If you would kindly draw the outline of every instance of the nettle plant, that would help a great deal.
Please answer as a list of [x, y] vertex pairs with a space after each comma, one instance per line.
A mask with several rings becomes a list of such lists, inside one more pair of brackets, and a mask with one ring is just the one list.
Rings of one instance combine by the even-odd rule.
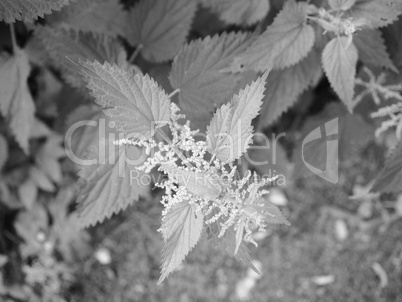
[[[252, 141], [253, 128], [251, 123], [260, 111], [267, 72], [233, 97], [229, 103], [223, 105], [217, 110], [208, 127], [205, 136], [197, 130], [191, 130], [189, 121], [181, 123], [185, 116], [179, 113], [179, 108], [153, 79], [131, 69], [123, 69], [115, 65], [86, 62], [81, 62], [81, 71], [98, 104], [102, 106], [104, 113], [116, 121], [115, 128], [125, 137], [112, 141], [118, 148], [105, 148], [112, 151], [105, 157], [110, 164], [108, 170], [101, 166], [94, 170], [92, 166], [81, 169], [81, 176], [84, 181], [79, 199], [81, 221], [86, 225], [95, 223], [125, 207], [144, 184], [140, 173], [132, 173], [137, 170], [148, 174], [155, 167], [167, 175], [167, 179], [155, 184], [165, 189], [165, 196], [161, 199], [164, 207], [161, 230], [165, 243], [162, 258], [162, 270], [160, 282], [181, 264], [184, 258], [200, 239], [205, 224], [209, 236], [221, 241], [230, 252], [252, 266], [243, 240], [256, 244], [251, 235], [254, 230], [264, 230], [268, 223], [289, 224], [277, 207], [272, 204], [263, 196], [269, 192], [263, 189], [275, 179], [261, 177], [248, 171], [242, 175], [237, 166], [237, 162], [249, 147]], [[140, 150], [146, 152], [144, 157]]]
[[[402, 7], [402, 0], [322, 0], [312, 1], [224, 0], [140, 0], [124, 9], [118, 0], [0, 0], [0, 20], [10, 23], [14, 54], [1, 57], [1, 79], [11, 74], [13, 85], [8, 86], [0, 109], [17, 141], [25, 152], [29, 152], [30, 132], [34, 122], [35, 107], [27, 85], [30, 64], [57, 70], [65, 82], [87, 97], [86, 85], [108, 119], [110, 133], [97, 142], [91, 132], [72, 149], [89, 160], [98, 155], [96, 164], [80, 164], [80, 188], [77, 199], [79, 220], [83, 226], [93, 225], [118, 212], [147, 192], [148, 186], [139, 180], [157, 171], [167, 177], [154, 183], [165, 189], [163, 218], [161, 230], [165, 243], [162, 258], [161, 282], [179, 266], [187, 254], [198, 242], [204, 229], [210, 239], [232, 255], [252, 266], [245, 242], [252, 242], [252, 230], [264, 229], [268, 223], [289, 224], [280, 211], [266, 199], [266, 189], [274, 179], [249, 172], [240, 162], [252, 144], [254, 125], [258, 133], [277, 121], [282, 114], [295, 104], [303, 92], [318, 85], [326, 77], [334, 91], [350, 113], [367, 97], [379, 103], [379, 95], [399, 100], [400, 85], [386, 85], [384, 75], [375, 75], [370, 69], [378, 68], [388, 73], [399, 71], [388, 53], [380, 29], [398, 20]], [[23, 49], [17, 45], [14, 29], [15, 20], [23, 21], [26, 29], [32, 30], [32, 36]], [[390, 128], [400, 123], [399, 104], [378, 113], [391, 116]], [[85, 114], [73, 113], [93, 121], [102, 119], [98, 110], [86, 105]], [[216, 16], [212, 30], [202, 23], [202, 16], [206, 11]], [[46, 15], [45, 21], [39, 24], [32, 21]], [[7, 140], [0, 139], [4, 146]]]

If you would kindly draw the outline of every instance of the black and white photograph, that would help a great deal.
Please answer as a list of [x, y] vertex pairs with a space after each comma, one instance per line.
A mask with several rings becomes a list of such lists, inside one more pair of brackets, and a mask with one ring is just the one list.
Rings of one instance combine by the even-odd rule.
[[0, 0], [0, 302], [402, 302], [402, 0]]

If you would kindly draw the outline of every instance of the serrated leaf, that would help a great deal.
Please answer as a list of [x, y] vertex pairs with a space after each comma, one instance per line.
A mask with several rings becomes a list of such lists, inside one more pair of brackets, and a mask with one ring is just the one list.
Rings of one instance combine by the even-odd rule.
[[0, 111], [3, 115], [8, 120], [10, 129], [14, 134], [17, 141], [26, 154], [29, 152], [29, 138], [34, 121], [35, 106], [30, 92], [28, 87], [27, 80], [30, 73], [30, 68], [27, 56], [22, 50], [16, 49], [14, 56], [6, 57], [7, 56], [0, 57], [0, 93], [1, 97], [0, 102]]
[[368, 66], [385, 67], [397, 72], [397, 70], [388, 53], [386, 48], [384, 39], [383, 39], [379, 30], [371, 29], [367, 29], [365, 30], [359, 31], [354, 34], [353, 39], [354, 42], [358, 51], [359, 59]]
[[47, 55], [51, 59], [51, 63], [61, 70], [64, 78], [70, 85], [76, 88], [83, 88], [84, 84], [77, 68], [71, 61], [78, 63], [79, 60], [84, 60], [115, 63], [119, 65], [124, 64], [125, 55], [125, 51], [119, 42], [113, 39], [100, 35], [95, 35], [88, 33], [77, 32], [73, 30], [68, 30], [53, 28], [46, 26], [38, 26], [35, 30], [35, 38], [39, 40]]
[[331, 8], [337, 10], [344, 10], [344, 11], [348, 10], [355, 4], [356, 0], [329, 0], [328, 2]]
[[8, 158], [8, 144], [6, 138], [2, 135], [0, 135], [0, 170], [2, 169]]
[[306, 23], [308, 6], [307, 3], [291, 0], [285, 3], [283, 10], [277, 16], [272, 24], [267, 29], [235, 62], [236, 65], [244, 65], [246, 68], [258, 71], [264, 71], [271, 68], [280, 69], [294, 65], [307, 56], [314, 44], [315, 38], [314, 28]]
[[320, 57], [316, 51], [312, 51], [307, 57], [297, 64], [288, 68], [281, 70], [277, 70], [271, 71], [267, 79], [266, 90], [266, 95], [263, 100], [263, 103], [260, 115], [261, 117], [258, 122], [261, 128], [267, 127], [277, 120], [282, 114], [295, 104], [301, 94], [310, 86], [315, 84], [317, 80], [322, 74]]
[[170, 117], [170, 102], [168, 97], [164, 90], [152, 79], [148, 75], [134, 74], [130, 69], [120, 68], [116, 65], [111, 65], [107, 62], [102, 65], [98, 61], [92, 62], [88, 61], [86, 62], [80, 62], [81, 66], [81, 72], [85, 79], [88, 83], [87, 87], [93, 92], [90, 94], [96, 98], [96, 103], [102, 106], [104, 113], [112, 119], [116, 124], [116, 129], [133, 138], [148, 138], [152, 136], [155, 129], [161, 127], [169, 121]]
[[[83, 107], [72, 113], [72, 116], [67, 123], [68, 130], [66, 136], [65, 147], [70, 159], [80, 168], [79, 175], [83, 177], [79, 180], [80, 188], [78, 195], [78, 210], [83, 212], [78, 219], [80, 224], [85, 226], [92, 225], [127, 207], [132, 202], [137, 200], [139, 196], [147, 195], [149, 180], [144, 173], [135, 169], [135, 165], [125, 163], [122, 157], [127, 153], [125, 149], [118, 149], [117, 145], [113, 148], [113, 141], [119, 138], [109, 118], [108, 119], [96, 105]], [[127, 159], [138, 159], [141, 151], [136, 148], [132, 152], [128, 151]], [[86, 160], [97, 159], [97, 163], [88, 163], [84, 165]], [[142, 163], [143, 159], [138, 162]]]
[[173, 205], [169, 210], [164, 218], [163, 218], [161, 230], [164, 235], [165, 243], [162, 254], [162, 266], [161, 275], [158, 284], [159, 284], [172, 272], [177, 269], [187, 255], [195, 246], [198, 242], [201, 236], [203, 225], [203, 216], [201, 212], [196, 212], [196, 205], [185, 202], [181, 202], [181, 203]]
[[[180, 107], [191, 121], [201, 120], [203, 122], [198, 123], [200, 130], [204, 130], [212, 114], [218, 106], [228, 101], [233, 94], [237, 84], [236, 83], [237, 76], [221, 72], [222, 69], [228, 68], [233, 59], [247, 48], [253, 40], [253, 37], [244, 33], [224, 33], [224, 34], [206, 38], [202, 40], [196, 40], [184, 46], [174, 60], [169, 78], [171, 84], [174, 89], [180, 89], [179, 98], [179, 103]], [[205, 123], [202, 119], [206, 119]]]
[[348, 18], [352, 18], [356, 20], [362, 20], [365, 24], [367, 26], [371, 28], [376, 28], [385, 26], [392, 23], [398, 19], [398, 17], [402, 12], [402, 0], [356, 0], [355, 5], [349, 10], [345, 13], [343, 17]]
[[168, 173], [170, 178], [176, 181], [181, 185], [185, 187], [188, 191], [198, 197], [208, 200], [213, 200], [219, 196], [221, 190], [220, 186], [217, 182], [218, 179], [211, 176], [201, 171], [196, 171], [186, 170], [172, 166], [165, 165], [160, 168], [165, 172]]
[[356, 73], [356, 66], [358, 59], [358, 53], [356, 47], [353, 42], [350, 44], [347, 37], [334, 37], [325, 47], [322, 56], [322, 60], [323, 68], [327, 77], [330, 82], [332, 87], [351, 112], [353, 107], [352, 101], [354, 94], [354, 84]]
[[385, 166], [376, 180], [371, 190], [373, 192], [394, 193], [398, 193], [402, 191], [402, 142], [399, 142], [396, 146], [391, 155], [386, 162]]
[[218, 1], [214, 0], [201, 0], [201, 4], [205, 7], [210, 8], [213, 12], [218, 14], [221, 19], [225, 22], [229, 24], [246, 25], [251, 25], [263, 19], [267, 14], [270, 8], [270, 4], [269, 0], [222, 0]]
[[150, 77], [154, 78], [155, 81], [159, 83], [164, 90], [169, 94], [173, 92], [173, 90], [168, 77], [171, 70], [171, 63], [167, 64], [159, 64], [151, 69], [150, 68], [149, 73], [148, 73]]
[[260, 77], [250, 85], [233, 97], [230, 103], [224, 105], [217, 110], [207, 130], [208, 151], [217, 158], [224, 162], [236, 160], [244, 153], [252, 142], [252, 136], [253, 128], [250, 122], [258, 115], [262, 102], [262, 98], [264, 97], [265, 83], [269, 72], [265, 72], [263, 76]]
[[80, 187], [77, 200], [78, 206], [78, 217], [81, 225], [85, 227], [101, 222], [106, 218], [110, 218], [113, 214], [125, 209], [128, 205], [137, 200], [147, 186], [141, 182], [141, 176], [145, 174], [134, 167], [142, 164], [145, 159], [141, 150], [133, 146], [114, 146], [112, 136], [98, 138], [100, 141], [89, 149], [87, 155], [88, 160], [96, 160], [95, 164], [81, 164], [81, 170], [79, 171], [80, 181]]
[[70, 0], [0, 0], [0, 21], [4, 21], [8, 23], [15, 22], [16, 20], [23, 21], [30, 21], [35, 20], [39, 17], [44, 17], [44, 14], [49, 14], [56, 10], [60, 10], [64, 6], [69, 4]]
[[81, 0], [72, 3], [60, 12], [55, 12], [46, 19], [48, 20], [52, 26], [59, 26], [66, 28], [73, 29], [77, 31], [89, 32], [101, 35], [116, 37], [122, 34], [125, 28], [127, 20], [127, 15], [124, 11], [118, 0]]
[[130, 44], [141, 47], [141, 53], [144, 58], [150, 61], [159, 62], [170, 60], [175, 56], [184, 42], [188, 33], [196, 8], [196, 0], [140, 0], [129, 12], [129, 25], [126, 33], [126, 37]]

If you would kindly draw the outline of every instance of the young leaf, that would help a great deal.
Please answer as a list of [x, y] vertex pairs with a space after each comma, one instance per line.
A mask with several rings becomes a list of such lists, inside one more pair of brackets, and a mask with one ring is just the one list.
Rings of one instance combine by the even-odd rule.
[[322, 56], [322, 62], [325, 73], [330, 82], [332, 87], [351, 112], [353, 107], [352, 101], [354, 94], [354, 84], [356, 72], [356, 66], [358, 58], [358, 53], [356, 47], [353, 42], [349, 44], [348, 37], [334, 37], [325, 47]]
[[178, 182], [180, 185], [185, 186], [188, 191], [198, 197], [208, 200], [213, 200], [219, 196], [220, 192], [220, 186], [216, 182], [217, 179], [213, 179], [211, 176], [206, 174], [201, 171], [190, 171], [168, 166], [162, 166], [162, 170], [169, 174], [170, 178]]
[[125, 28], [127, 20], [127, 15], [124, 11], [118, 0], [79, 0], [66, 7], [60, 12], [55, 12], [47, 18], [51, 25], [65, 27], [78, 31], [89, 32], [96, 34], [117, 37], [117, 35], [121, 34]]
[[208, 37], [203, 40], [196, 40], [184, 46], [174, 60], [169, 78], [171, 84], [174, 89], [180, 89], [179, 98], [179, 103], [180, 107], [191, 121], [207, 117], [208, 121], [205, 123], [200, 123], [200, 130], [204, 130], [209, 120], [216, 108], [228, 100], [233, 94], [236, 87], [236, 80], [237, 76], [221, 72], [224, 68], [228, 68], [233, 59], [247, 48], [250, 44], [252, 40], [252, 36], [242, 33], [233, 33], [225, 34]]
[[0, 21], [4, 21], [9, 23], [14, 22], [17, 20], [22, 21], [30, 21], [35, 20], [39, 17], [43, 17], [45, 13], [46, 14], [50, 14], [55, 10], [60, 10], [64, 6], [69, 4], [69, 0], [0, 0]]
[[8, 158], [8, 145], [7, 141], [3, 135], [0, 135], [0, 170], [2, 169]]
[[371, 190], [373, 192], [394, 193], [398, 193], [402, 191], [402, 142], [400, 141], [395, 148], [390, 158], [386, 161], [385, 166], [376, 180]]
[[356, 0], [329, 0], [328, 2], [331, 8], [335, 10], [341, 10], [345, 11], [348, 10], [355, 4]]
[[379, 30], [371, 29], [366, 29], [358, 32], [354, 34], [353, 40], [355, 44], [358, 51], [359, 59], [368, 66], [385, 67], [397, 72], [397, 70], [388, 53], [384, 41]]
[[162, 254], [162, 266], [161, 275], [158, 284], [159, 284], [172, 272], [179, 266], [187, 255], [195, 246], [198, 242], [201, 236], [203, 225], [203, 216], [201, 212], [196, 212], [196, 205], [185, 202], [181, 202], [181, 203], [173, 205], [163, 219], [161, 230], [165, 240], [165, 243]]
[[30, 73], [30, 68], [27, 56], [22, 50], [16, 49], [14, 56], [9, 56], [11, 57], [0, 56], [0, 93], [1, 97], [0, 102], [0, 111], [9, 122], [9, 126], [14, 134], [18, 143], [25, 152], [28, 153], [29, 141], [30, 134], [34, 121], [35, 106], [27, 84], [27, 80]]
[[159, 87], [157, 83], [147, 75], [135, 74], [128, 69], [120, 68], [116, 65], [111, 65], [107, 62], [102, 65], [98, 61], [92, 62], [89, 61], [85, 62], [81, 62], [81, 72], [88, 83], [87, 87], [92, 90], [92, 94], [96, 99], [96, 103], [102, 106], [104, 113], [112, 119], [116, 124], [116, 128], [124, 133], [129, 135], [133, 138], [148, 138], [152, 136], [155, 129], [162, 126], [168, 122], [170, 118], [170, 102], [166, 94], [163, 89]]
[[223, 21], [229, 24], [244, 25], [251, 25], [263, 19], [267, 14], [270, 8], [270, 4], [269, 0], [222, 0], [218, 1], [214, 0], [201, 0], [201, 4], [205, 7], [210, 8], [214, 12], [218, 14]]
[[316, 51], [312, 51], [307, 57], [297, 64], [282, 70], [275, 70], [270, 73], [267, 79], [266, 90], [266, 96], [264, 97], [261, 112], [261, 118], [258, 122], [261, 128], [271, 125], [274, 122], [296, 102], [298, 98], [310, 85], [314, 85], [322, 74], [322, 73], [319, 55]]
[[35, 30], [35, 38], [39, 40], [47, 55], [46, 57], [50, 57], [51, 63], [62, 71], [62, 75], [69, 84], [76, 88], [83, 88], [84, 84], [77, 68], [70, 60], [77, 62], [80, 60], [85, 60], [115, 63], [120, 65], [124, 62], [125, 56], [125, 51], [118, 41], [100, 35], [86, 34], [72, 30], [57, 29], [46, 26], [38, 26]]
[[258, 71], [262, 71], [273, 68], [280, 69], [294, 65], [307, 56], [314, 44], [315, 38], [314, 28], [310, 25], [306, 24], [307, 18], [307, 11], [308, 5], [304, 2], [297, 2], [291, 0], [285, 3], [283, 10], [277, 16], [274, 21], [260, 37], [236, 60], [235, 64], [242, 65], [248, 68]]
[[402, 12], [402, 0], [356, 0], [354, 6], [344, 14], [343, 18], [352, 18], [356, 20], [362, 20], [367, 27], [374, 28], [383, 27], [396, 21], [398, 17]]
[[129, 27], [127, 28], [126, 37], [130, 44], [135, 45], [141, 48], [141, 53], [145, 59], [155, 62], [160, 62], [172, 59], [185, 41], [187, 35], [196, 9], [196, 0], [142, 0], [129, 11]]
[[[94, 225], [98, 222], [102, 222], [106, 218], [110, 218], [113, 213], [117, 213], [125, 208], [134, 201], [138, 200], [140, 195], [146, 190], [146, 186], [140, 182], [144, 173], [136, 169], [136, 166], [142, 164], [145, 159], [140, 149], [133, 146], [117, 146], [113, 148], [113, 140], [109, 137], [106, 138], [102, 137], [97, 144], [90, 149], [87, 156], [89, 160], [96, 159], [96, 163], [83, 165], [79, 172], [80, 180], [80, 188], [77, 200], [78, 206], [78, 215], [81, 226], [87, 226]], [[104, 155], [103, 159], [100, 155]]]
[[250, 122], [258, 115], [262, 102], [262, 98], [264, 97], [265, 83], [269, 72], [265, 72], [263, 76], [259, 77], [257, 80], [233, 97], [230, 103], [224, 105], [217, 110], [207, 130], [208, 151], [222, 161], [232, 161], [239, 158], [247, 149], [252, 142], [252, 134], [253, 128]]

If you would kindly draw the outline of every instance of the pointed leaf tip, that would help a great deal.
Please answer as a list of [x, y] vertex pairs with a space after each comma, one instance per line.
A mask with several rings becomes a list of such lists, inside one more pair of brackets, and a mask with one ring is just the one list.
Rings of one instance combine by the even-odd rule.
[[231, 102], [223, 105], [217, 110], [207, 129], [207, 133], [208, 151], [222, 161], [226, 162], [239, 158], [248, 148], [252, 141], [253, 128], [251, 122], [259, 113], [264, 95], [266, 80], [268, 76], [268, 70], [262, 76], [252, 83], [248, 85], [232, 98]]
[[161, 229], [164, 236], [165, 242], [162, 254], [162, 258], [161, 275], [158, 281], [158, 285], [162, 283], [165, 278], [179, 267], [187, 255], [196, 245], [201, 237], [204, 220], [202, 213], [196, 213], [196, 206], [187, 202], [181, 202], [181, 203], [173, 205], [163, 219]]
[[345, 104], [350, 112], [353, 107], [354, 85], [356, 73], [356, 67], [358, 59], [358, 52], [354, 42], [349, 43], [349, 39], [346, 37], [336, 37], [326, 44], [322, 54], [322, 62], [325, 73], [332, 87], [339, 97]]
[[147, 75], [143, 75], [138, 73], [134, 74], [131, 70], [119, 67], [115, 64], [112, 65], [106, 62], [102, 65], [96, 60], [93, 62], [80, 62], [81, 66], [81, 72], [85, 79], [88, 83], [87, 88], [92, 91], [92, 95], [96, 98], [96, 102], [101, 106], [105, 114], [115, 122], [117, 130], [121, 131], [124, 135], [128, 135], [132, 138], [148, 139], [152, 136], [155, 129], [169, 122], [170, 118], [170, 101], [165, 91], [151, 78]]
[[0, 21], [4, 21], [8, 23], [13, 23], [17, 20], [22, 21], [29, 21], [36, 20], [40, 17], [44, 17], [45, 14], [49, 14], [56, 10], [60, 10], [63, 6], [67, 5], [73, 1], [65, 0], [34, 0], [36, 1], [28, 0], [0, 0]]

